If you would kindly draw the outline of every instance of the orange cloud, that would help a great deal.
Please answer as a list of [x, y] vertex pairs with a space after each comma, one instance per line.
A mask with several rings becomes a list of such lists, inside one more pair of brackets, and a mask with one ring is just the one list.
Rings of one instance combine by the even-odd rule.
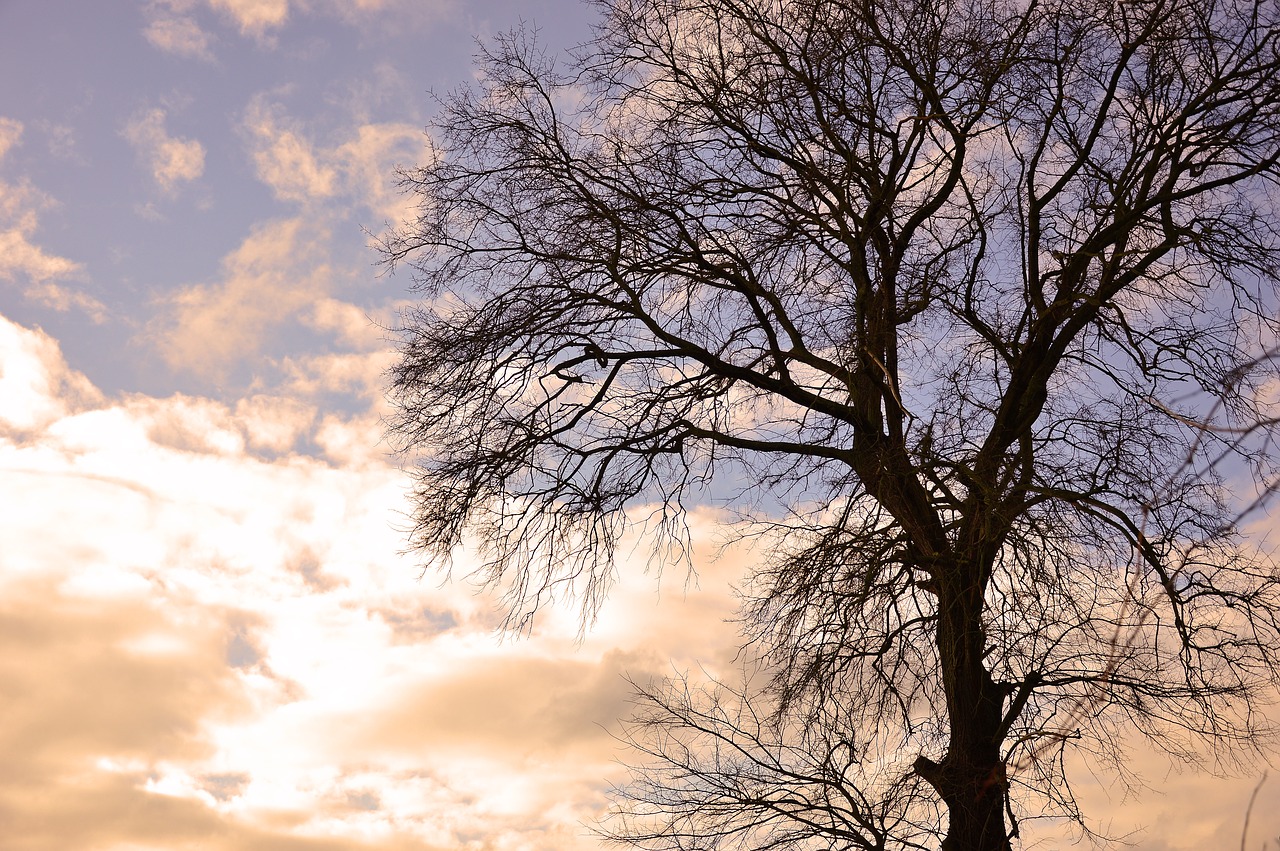
[[212, 39], [188, 13], [190, 3], [169, 2], [152, 4], [147, 9], [149, 20], [143, 34], [147, 41], [160, 50], [177, 55], [209, 61], [213, 61]]
[[[0, 181], [0, 279], [24, 282], [24, 294], [28, 299], [60, 311], [80, 309], [96, 321], [105, 321], [106, 307], [87, 293], [66, 287], [61, 282], [84, 278], [84, 267], [80, 263], [48, 252], [32, 241], [38, 226], [38, 213], [53, 205], [52, 200], [23, 180], [15, 184]], [[20, 144], [24, 126], [16, 120], [0, 117], [0, 162], [12, 148]]]
[[260, 95], [252, 101], [245, 114], [243, 126], [248, 138], [258, 177], [279, 199], [306, 205], [337, 197], [358, 203], [382, 218], [397, 221], [408, 213], [410, 201], [396, 187], [395, 166], [403, 164], [413, 164], [421, 157], [424, 147], [421, 127], [402, 123], [367, 123], [359, 125], [350, 137], [336, 145], [326, 146], [313, 140], [299, 123], [290, 119], [281, 106]]
[[205, 147], [196, 140], [170, 136], [165, 128], [166, 112], [159, 108], [153, 108], [136, 114], [126, 125], [122, 132], [123, 137], [129, 142], [146, 165], [154, 181], [166, 193], [174, 193], [180, 184], [196, 180], [204, 173]]
[[223, 278], [214, 284], [187, 286], [168, 298], [165, 311], [153, 326], [163, 356], [172, 366], [211, 378], [221, 376], [231, 364], [260, 352], [267, 331], [296, 319], [314, 300], [324, 297], [329, 286], [328, 268], [324, 262], [324, 232], [297, 218], [269, 222], [259, 226], [223, 261]]
[[278, 28], [285, 23], [289, 15], [289, 0], [209, 0], [209, 6], [222, 12], [237, 24], [242, 34], [252, 35], [261, 38], [268, 30]]
[[[620, 578], [595, 627], [580, 644], [571, 610], [548, 609], [528, 640], [496, 642], [492, 599], [474, 595], [464, 580], [468, 554], [458, 554], [458, 580], [445, 585], [400, 554], [404, 477], [382, 457], [359, 450], [377, 441], [376, 421], [320, 413], [305, 399], [259, 393], [231, 404], [193, 396], [105, 398], [63, 362], [55, 340], [0, 318], [0, 493], [19, 494], [0, 515], [0, 633], [7, 651], [0, 659], [0, 810], [7, 848], [34, 851], [74, 848], [231, 851], [238, 849], [586, 851], [600, 846], [581, 828], [603, 809], [617, 747], [606, 731], [627, 709], [623, 672], [640, 678], [702, 663], [731, 676], [737, 644], [728, 586], [754, 554], [731, 546], [719, 560], [705, 559], [723, 528], [710, 513], [691, 517], [700, 583], [686, 586], [680, 569], [669, 570], [660, 590], [644, 571], [644, 547], [623, 550]], [[1143, 825], [1139, 851], [1235, 847], [1251, 782], [1162, 774], [1159, 760], [1138, 752], [1131, 765], [1168, 794], [1126, 799], [1079, 771], [1084, 806], [1119, 833]], [[1280, 831], [1277, 787], [1266, 787], [1254, 817], [1253, 847]], [[1049, 826], [1028, 824], [1028, 841], [1054, 836]]]

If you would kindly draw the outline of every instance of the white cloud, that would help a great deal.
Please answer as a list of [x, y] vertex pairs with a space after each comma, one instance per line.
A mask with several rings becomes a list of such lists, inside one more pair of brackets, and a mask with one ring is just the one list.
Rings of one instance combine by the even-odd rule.
[[0, 319], [0, 424], [17, 431], [24, 432], [43, 428], [73, 412], [84, 410], [100, 402], [100, 396], [87, 379], [69, 369], [63, 360], [56, 341], [39, 331], [28, 329]]
[[202, 176], [204, 169], [205, 147], [197, 140], [170, 136], [165, 128], [166, 114], [162, 108], [153, 108], [134, 115], [121, 133], [145, 163], [158, 186], [166, 193], [174, 193], [180, 184], [192, 182]]
[[[29, 848], [132, 847], [403, 849], [463, 848], [485, 836], [496, 846], [541, 851], [592, 847], [576, 823], [600, 803], [598, 774], [612, 749], [592, 722], [611, 713], [620, 685], [597, 650], [577, 656], [567, 635], [554, 648], [525, 643], [509, 656], [489, 638], [485, 604], [458, 587], [439, 589], [401, 556], [395, 522], [403, 498], [401, 474], [374, 454], [324, 461], [295, 451], [309, 441], [332, 442], [342, 423], [295, 399], [255, 396], [231, 406], [191, 396], [103, 398], [64, 364], [51, 337], [0, 319], [0, 355], [6, 371], [0, 386], [0, 489], [24, 496], [0, 515], [0, 625], [8, 647], [0, 674], [22, 688], [23, 700], [0, 707], [6, 764], [0, 771], [0, 811], [23, 814], [6, 828]], [[513, 718], [546, 728], [530, 732], [535, 755], [502, 755], [503, 725]], [[370, 419], [345, 431], [348, 444], [376, 441], [376, 424]], [[527, 706], [501, 704], [515, 672]], [[559, 684], [558, 699], [537, 695], [540, 671]], [[436, 732], [414, 731], [412, 716], [422, 706], [435, 707], [424, 719]], [[420, 747], [448, 740], [453, 757]]]
[[[441, 850], [584, 851], [600, 847], [578, 826], [599, 813], [617, 748], [601, 729], [626, 709], [622, 671], [639, 676], [695, 664], [729, 667], [737, 644], [727, 586], [750, 556], [732, 548], [717, 562], [698, 558], [702, 588], [684, 588], [679, 574], [666, 577], [662, 595], [625, 549], [619, 579], [595, 629], [578, 645], [576, 622], [567, 610], [548, 611], [529, 640], [494, 642], [492, 600], [472, 596], [465, 582], [440, 585], [400, 554], [404, 480], [375, 448], [379, 429], [373, 416], [348, 421], [294, 398], [258, 394], [230, 405], [194, 396], [105, 398], [66, 365], [49, 335], [0, 319], [0, 492], [20, 495], [0, 515], [0, 633], [6, 638], [0, 680], [19, 690], [21, 700], [0, 702], [0, 812], [7, 813], [6, 835], [32, 851], [79, 848], [297, 849], [301, 851], [437, 851]], [[1133, 847], [1147, 851], [1228, 846], [1238, 833], [1249, 782], [1226, 783], [1188, 776], [1166, 779], [1169, 796], [1109, 802], [1101, 785], [1082, 787], [1092, 813], [1112, 813], [1118, 830], [1145, 825]], [[1252, 836], [1270, 836], [1280, 829], [1273, 791], [1264, 789]], [[705, 553], [718, 531], [714, 517], [695, 515], [692, 534]]]

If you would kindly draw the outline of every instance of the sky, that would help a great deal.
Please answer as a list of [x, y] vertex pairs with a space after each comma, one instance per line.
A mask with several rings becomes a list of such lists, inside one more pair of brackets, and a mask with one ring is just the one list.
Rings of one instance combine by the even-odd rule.
[[[609, 785], [622, 779], [616, 721], [629, 711], [627, 679], [731, 667], [736, 646], [731, 585], [752, 563], [749, 551], [717, 551], [722, 531], [710, 511], [693, 515], [697, 575], [646, 573], [643, 553], [623, 547], [617, 587], [585, 638], [571, 608], [545, 610], [529, 637], [497, 635], [498, 605], [466, 582], [465, 556], [450, 578], [404, 554], [407, 479], [382, 439], [383, 375], [395, 355], [386, 329], [412, 297], [407, 279], [382, 271], [369, 241], [411, 210], [395, 183], [395, 168], [422, 161], [435, 99], [472, 79], [476, 40], [524, 24], [554, 53], [587, 39], [595, 10], [571, 0], [115, 0], [0, 0], [0, 831], [12, 851], [137, 851], [193, 849], [574, 851], [602, 847], [587, 828], [607, 807]], [[1254, 775], [1228, 779], [1171, 769], [1139, 748], [1132, 763], [1153, 788], [1137, 797], [1082, 769], [1078, 782], [1086, 813], [1141, 851], [1236, 847]], [[1280, 834], [1280, 776], [1262, 789], [1248, 847]]]

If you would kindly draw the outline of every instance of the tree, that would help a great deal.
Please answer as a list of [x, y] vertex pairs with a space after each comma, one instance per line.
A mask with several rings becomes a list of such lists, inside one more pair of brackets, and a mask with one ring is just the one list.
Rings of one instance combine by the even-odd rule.
[[1280, 588], [1270, 561], [1245, 535], [1242, 520], [1275, 483], [1269, 452], [1277, 424], [1280, 107], [1280, 9], [1262, 0], [610, 0], [595, 38], [563, 70], [521, 32], [485, 48], [479, 85], [445, 97], [429, 164], [403, 175], [419, 213], [382, 244], [389, 264], [409, 264], [424, 301], [404, 315], [391, 431], [417, 462], [412, 545], [438, 557], [467, 542], [484, 555], [482, 578], [505, 593], [513, 628], [556, 595], [579, 595], [586, 620], [607, 590], [615, 545], [628, 523], [646, 515], [662, 562], [688, 551], [682, 512], [696, 500], [732, 506], [766, 542], [743, 604], [743, 627], [769, 679], [754, 692], [651, 689], [633, 732], [656, 762], [642, 772], [615, 838], [654, 848], [917, 848], [939, 835], [946, 851], [1009, 849], [1020, 815], [1075, 814], [1061, 759], [1072, 749], [1115, 756], [1132, 730], [1180, 756], [1256, 754], [1269, 730], [1259, 708], [1278, 678]]

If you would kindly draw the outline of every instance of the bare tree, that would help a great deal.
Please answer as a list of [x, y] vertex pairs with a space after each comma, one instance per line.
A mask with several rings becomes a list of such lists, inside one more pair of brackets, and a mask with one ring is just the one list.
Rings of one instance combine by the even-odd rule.
[[[486, 556], [480, 576], [506, 593], [513, 628], [556, 595], [579, 595], [587, 621], [609, 586], [615, 542], [637, 516], [655, 520], [660, 560], [687, 551], [681, 516], [695, 501], [733, 504], [767, 542], [743, 607], [744, 632], [771, 679], [725, 715], [722, 700], [653, 690], [636, 732], [657, 735], [616, 838], [655, 848], [919, 848], [935, 835], [947, 851], [1009, 849], [1020, 817], [1076, 813], [1061, 763], [1071, 748], [1114, 757], [1133, 730], [1179, 756], [1250, 757], [1269, 733], [1259, 707], [1278, 677], [1280, 588], [1270, 561], [1242, 535], [1241, 516], [1272, 488], [1271, 443], [1276, 431], [1280, 148], [1280, 10], [1274, 0], [609, 0], [596, 37], [563, 70], [520, 33], [497, 39], [483, 55], [481, 83], [445, 99], [429, 164], [403, 176], [420, 212], [383, 244], [388, 263], [411, 265], [424, 301], [405, 315], [392, 430], [417, 463], [413, 545], [437, 556], [469, 543]], [[821, 795], [846, 795], [838, 817]], [[788, 801], [756, 820], [770, 796]]]

